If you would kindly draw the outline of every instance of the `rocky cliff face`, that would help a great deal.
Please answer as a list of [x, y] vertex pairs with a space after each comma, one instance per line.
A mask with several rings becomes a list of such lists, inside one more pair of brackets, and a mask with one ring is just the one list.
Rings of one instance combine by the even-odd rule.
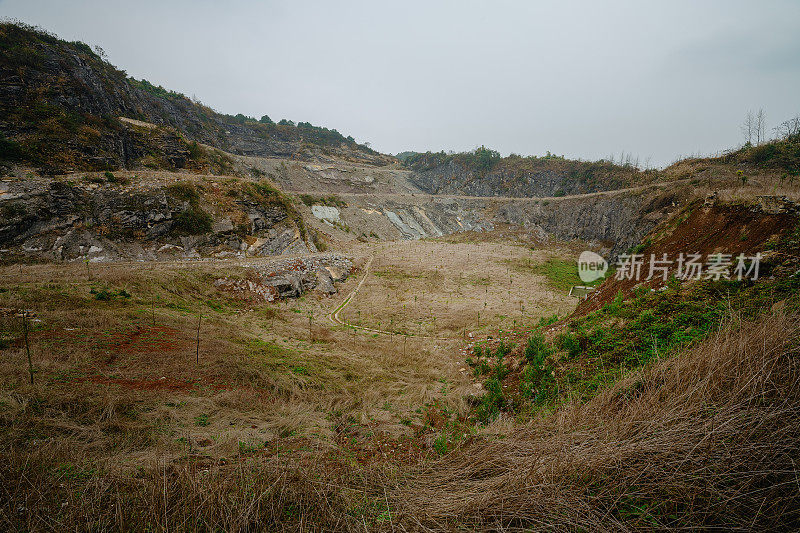
[[524, 228], [541, 240], [546, 240], [551, 237], [566, 241], [577, 239], [601, 244], [605, 254], [613, 258], [635, 245], [657, 224], [689, 201], [691, 194], [688, 190], [665, 186], [657, 188], [604, 193], [588, 196], [547, 200], [526, 198], [476, 198], [433, 196], [419, 196], [389, 197], [378, 200], [357, 195], [341, 195], [347, 207], [312, 206], [311, 214], [322, 222], [323, 228], [347, 228], [350, 234], [382, 239], [413, 239], [442, 236], [463, 231], [487, 231], [503, 225]]
[[[44, 168], [52, 167], [54, 171], [69, 169], [111, 169], [136, 166], [144, 153], [156, 152], [156, 162], [168, 161], [170, 168], [184, 168], [185, 157], [175, 157], [176, 152], [185, 152], [188, 141], [195, 141], [237, 154], [312, 160], [317, 157], [333, 157], [365, 163], [386, 164], [390, 159], [335, 132], [306, 124], [301, 126], [260, 123], [245, 117], [222, 115], [180, 94], [128, 78], [125, 73], [102, 59], [85, 44], [78, 42], [69, 43], [41, 31], [6, 23], [0, 25], [0, 150], [0, 159], [23, 159]], [[129, 125], [120, 121], [119, 116], [135, 119], [164, 128], [172, 135], [171, 143], [162, 145], [164, 131], [147, 135], [132, 133]]]
[[654, 190], [643, 192], [619, 193], [553, 201], [510, 201], [497, 208], [496, 217], [506, 223], [531, 228], [540, 228], [546, 233], [562, 240], [578, 239], [602, 244], [605, 249], [604, 254], [613, 259], [639, 243], [656, 225], [689, 201], [690, 194], [684, 191], [676, 190], [668, 191]]
[[554, 197], [589, 193], [629, 187], [651, 181], [656, 176], [628, 167], [624, 167], [605, 162], [589, 162], [569, 160], [555, 157], [527, 158], [516, 156], [494, 160], [483, 164], [475, 161], [474, 153], [449, 155], [437, 154], [420, 154], [416, 159], [407, 161], [406, 165], [413, 170], [408, 180], [427, 193], [476, 196], [543, 197]]
[[281, 202], [265, 200], [264, 194], [247, 193], [251, 188], [227, 189], [215, 183], [197, 185], [179, 182], [168, 185], [148, 184], [120, 185], [91, 183], [72, 183], [61, 180], [36, 179], [0, 182], [0, 245], [3, 261], [27, 260], [88, 261], [182, 259], [258, 256], [317, 251], [307, 234], [301, 219], [295, 216]]

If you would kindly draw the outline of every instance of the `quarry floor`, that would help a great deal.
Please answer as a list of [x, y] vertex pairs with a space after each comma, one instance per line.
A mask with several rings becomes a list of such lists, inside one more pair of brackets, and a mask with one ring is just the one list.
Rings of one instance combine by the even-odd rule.
[[[466, 416], [469, 399], [482, 391], [463, 360], [472, 341], [509, 335], [554, 314], [567, 315], [578, 303], [537, 271], [537, 266], [555, 257], [571, 261], [576, 254], [570, 247], [526, 242], [466, 234], [446, 239], [349, 244], [340, 252], [354, 259], [355, 270], [330, 298], [314, 291], [279, 302], [240, 301], [213, 287], [218, 276], [247, 276], [247, 269], [236, 261], [102, 264], [46, 264], [3, 267], [0, 273], [0, 337], [5, 347], [0, 365], [0, 402], [12, 423], [2, 440], [25, 446], [36, 433], [38, 450], [57, 445], [60, 462], [93, 464], [112, 471], [129, 472], [147, 461], [180, 461], [197, 454], [212, 461], [248, 454], [273, 454], [277, 448], [350, 450], [363, 462], [402, 453], [407, 460], [427, 454], [441, 424]], [[20, 310], [29, 310], [29, 342], [35, 384], [30, 385]], [[32, 412], [23, 392], [34, 392], [49, 407]]]

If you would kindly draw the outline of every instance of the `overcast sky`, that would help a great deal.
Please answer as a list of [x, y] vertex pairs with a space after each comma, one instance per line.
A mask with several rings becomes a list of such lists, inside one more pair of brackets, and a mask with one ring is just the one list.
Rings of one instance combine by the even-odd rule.
[[198, 98], [220, 112], [305, 121], [337, 129], [384, 152], [471, 149], [483, 144], [504, 153], [543, 154], [547, 151], [593, 160], [624, 151], [666, 165], [680, 155], [712, 153], [742, 143], [739, 126], [748, 109], [764, 108], [770, 127], [800, 111], [800, 1], [595, 1], [452, 0], [356, 1], [136, 0], [0, 0], [0, 16], [17, 18], [42, 27], [68, 40], [78, 39], [104, 48], [111, 62], [134, 76]]

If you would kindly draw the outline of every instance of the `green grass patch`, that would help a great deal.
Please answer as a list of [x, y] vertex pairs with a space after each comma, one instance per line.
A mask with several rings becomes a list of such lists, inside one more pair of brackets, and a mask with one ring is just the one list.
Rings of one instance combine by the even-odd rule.
[[[569, 291], [574, 285], [598, 286], [605, 278], [589, 283], [584, 283], [580, 278], [578, 274], [577, 261], [567, 260], [560, 258], [552, 257], [543, 262], [537, 262], [529, 258], [509, 260], [507, 262], [514, 271], [525, 273], [531, 273], [543, 276], [548, 280], [548, 284], [555, 289], [563, 291]], [[606, 277], [611, 274], [608, 271]]]

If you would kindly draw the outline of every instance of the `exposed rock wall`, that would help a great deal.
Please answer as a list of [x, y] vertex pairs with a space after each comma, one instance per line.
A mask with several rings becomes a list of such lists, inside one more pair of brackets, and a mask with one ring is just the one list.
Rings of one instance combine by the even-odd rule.
[[548, 197], [564, 196], [625, 188], [648, 181], [652, 176], [629, 167], [622, 167], [606, 162], [589, 162], [555, 159], [557, 160], [516, 158], [501, 160], [490, 169], [480, 170], [454, 158], [434, 165], [411, 165], [412, 172], [408, 180], [426, 193], [474, 196]]
[[545, 232], [561, 240], [577, 239], [602, 243], [613, 259], [638, 243], [661, 221], [687, 201], [688, 196], [679, 192], [648, 191], [650, 192], [608, 194], [546, 202], [516, 201], [507, 202], [498, 208], [496, 218], [506, 223], [527, 227], [541, 228]]
[[341, 209], [327, 208], [338, 215], [338, 227], [346, 226], [352, 234], [385, 239], [412, 239], [441, 236], [462, 231], [487, 231], [502, 223], [522, 227], [542, 238], [549, 236], [562, 240], [577, 239], [601, 243], [612, 257], [637, 244], [657, 223], [688, 201], [689, 195], [686, 191], [657, 188], [643, 191], [606, 193], [581, 197], [545, 200], [529, 199], [444, 197], [440, 196], [409, 196], [388, 198], [380, 200], [344, 196], [349, 206]]
[[[245, 197], [236, 198], [224, 209], [202, 202], [196, 205], [176, 197], [167, 187], [150, 185], [131, 187], [90, 184], [74, 184], [61, 181], [41, 179], [0, 183], [0, 245], [3, 260], [23, 259], [108, 261], [113, 260], [148, 260], [180, 258], [256, 256], [315, 251], [314, 245], [304, 240], [297, 224], [281, 205], [262, 205]], [[198, 218], [197, 227], [192, 227], [190, 215]], [[197, 213], [210, 214], [210, 220], [206, 221]]]

